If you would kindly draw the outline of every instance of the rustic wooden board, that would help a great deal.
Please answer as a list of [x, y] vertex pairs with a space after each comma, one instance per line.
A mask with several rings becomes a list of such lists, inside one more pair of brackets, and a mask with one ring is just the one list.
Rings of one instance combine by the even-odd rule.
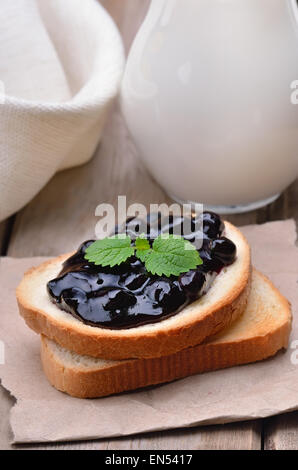
[[285, 414], [268, 419], [264, 421], [265, 426], [264, 445], [265, 450], [298, 450], [298, 412], [291, 413]]
[[[132, 202], [140, 202], [145, 204], [167, 202], [168, 198], [147, 173], [138, 159], [137, 152], [128, 134], [116, 103], [107, 123], [103, 139], [92, 161], [82, 167], [62, 172], [55, 176], [50, 182], [28, 206], [17, 215], [8, 247], [8, 255], [13, 256], [55, 255], [75, 248], [83, 240], [94, 236], [94, 230], [97, 219], [94, 214], [96, 206], [103, 202], [115, 203], [118, 195], [126, 195], [128, 204]], [[222, 449], [261, 449], [262, 422], [259, 420], [250, 422], [163, 432], [127, 438], [76, 443], [65, 443], [54, 445], [33, 446], [33, 448], [62, 449]], [[106, 8], [110, 11], [122, 33], [127, 51], [149, 4], [148, 0], [101, 0]], [[270, 220], [293, 217], [298, 221], [298, 183], [295, 183], [276, 203], [267, 208], [245, 214], [228, 217], [236, 225], [260, 223]], [[265, 421], [265, 445], [274, 447], [285, 441], [288, 433], [294, 429], [294, 424], [290, 428], [275, 424], [280, 420], [285, 423], [290, 415]], [[9, 448], [8, 411], [13, 401], [1, 388], [0, 399], [0, 448]], [[1, 224], [0, 226], [0, 244], [1, 242]]]

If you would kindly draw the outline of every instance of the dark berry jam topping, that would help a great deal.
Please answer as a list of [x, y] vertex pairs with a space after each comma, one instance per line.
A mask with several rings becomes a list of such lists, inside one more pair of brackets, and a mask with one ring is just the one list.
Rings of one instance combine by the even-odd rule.
[[[194, 233], [197, 221], [193, 218], [188, 220], [189, 224], [184, 224], [186, 220], [181, 217], [170, 217], [167, 224], [163, 224], [163, 219], [160, 214], [151, 214], [150, 226], [148, 221], [140, 232], [137, 219], [128, 219], [126, 223], [127, 234], [133, 239], [140, 233], [147, 233], [147, 238], [151, 245], [155, 237], [162, 233], [171, 233], [178, 234], [176, 230], [184, 228], [179, 234], [193, 243], [200, 239], [200, 248], [197, 248], [204, 264], [177, 277], [173, 276], [169, 277], [153, 275], [147, 272], [143, 262], [133, 256], [119, 266], [111, 267], [98, 266], [84, 259], [85, 250], [94, 240], [86, 241], [81, 245], [76, 253], [64, 262], [58, 277], [48, 282], [47, 287], [49, 295], [59, 308], [71, 314], [83, 322], [89, 325], [114, 329], [128, 328], [159, 321], [175, 314], [207, 292], [216, 274], [224, 267], [234, 262], [236, 255], [236, 246], [232, 241], [223, 236], [224, 225], [219, 216], [210, 212], [204, 212], [201, 216], [203, 220], [203, 230]], [[115, 227], [115, 233], [120, 233], [119, 227]], [[190, 227], [190, 231], [186, 233], [185, 226]]]

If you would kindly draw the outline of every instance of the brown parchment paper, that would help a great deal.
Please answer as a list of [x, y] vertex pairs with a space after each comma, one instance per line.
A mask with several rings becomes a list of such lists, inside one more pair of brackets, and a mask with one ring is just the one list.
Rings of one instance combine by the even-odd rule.
[[285, 352], [281, 351], [275, 357], [262, 362], [199, 375], [149, 389], [101, 399], [83, 400], [73, 398], [55, 390], [49, 385], [42, 372], [39, 355], [39, 337], [28, 329], [18, 314], [15, 298], [15, 289], [25, 270], [34, 265], [38, 265], [45, 258], [18, 259], [2, 258], [0, 268], [0, 340], [5, 344], [5, 363], [0, 366], [0, 376], [3, 385], [17, 400], [11, 412], [11, 423], [15, 443], [79, 440], [128, 435], [142, 432], [215, 423], [221, 423], [258, 418], [298, 409], [298, 365], [293, 342], [298, 339], [298, 249], [295, 245], [296, 233], [294, 220], [283, 221], [257, 226], [244, 227], [243, 231], [251, 244], [254, 265], [266, 274], [292, 303], [294, 320], [289, 349]]

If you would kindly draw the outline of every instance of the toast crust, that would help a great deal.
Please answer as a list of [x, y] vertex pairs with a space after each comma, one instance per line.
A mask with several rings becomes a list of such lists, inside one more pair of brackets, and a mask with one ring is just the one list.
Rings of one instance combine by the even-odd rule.
[[[39, 307], [37, 302], [32, 297], [32, 280], [57, 265], [60, 267], [62, 262], [70, 255], [64, 255], [44, 263], [38, 267], [30, 269], [25, 275], [17, 289], [17, 299], [20, 312], [29, 327], [36, 332], [56, 341], [61, 346], [78, 354], [115, 360], [122, 359], [162, 357], [201, 343], [206, 338], [225, 328], [243, 313], [246, 307], [250, 290], [251, 265], [250, 260], [250, 249], [246, 240], [239, 230], [226, 221], [227, 236], [234, 234], [241, 244], [241, 265], [239, 270], [240, 274], [234, 281], [226, 294], [209, 305], [204, 305], [199, 301], [192, 304], [178, 314], [154, 324], [152, 328], [141, 326], [124, 330], [114, 330], [88, 326], [72, 317], [72, 321], [61, 314], [61, 318], [57, 316], [49, 315], [47, 311]], [[191, 315], [180, 317], [183, 312], [191, 308]], [[223, 284], [225, 273], [217, 275], [217, 279], [222, 275]]]
[[99, 368], [74, 367], [62, 361], [52, 348], [49, 339], [41, 337], [41, 356], [44, 371], [50, 383], [57, 389], [78, 398], [89, 398], [102, 397], [151, 385], [168, 382], [195, 374], [229, 367], [259, 361], [274, 355], [279, 350], [287, 347], [291, 328], [291, 311], [290, 304], [264, 275], [254, 271], [253, 276], [258, 277], [273, 289], [279, 303], [279, 308], [283, 310], [284, 316], [283, 323], [264, 334], [233, 341], [221, 341], [217, 338], [207, 340], [202, 344], [175, 353], [171, 355], [158, 358], [131, 360], [109, 362]]

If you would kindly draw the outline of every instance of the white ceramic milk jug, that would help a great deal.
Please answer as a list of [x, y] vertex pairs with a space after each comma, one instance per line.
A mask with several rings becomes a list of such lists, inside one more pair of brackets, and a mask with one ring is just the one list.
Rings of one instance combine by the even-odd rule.
[[152, 0], [147, 16], [136, 37], [130, 52], [123, 81], [121, 97], [122, 109], [130, 131], [139, 149], [141, 157], [154, 177], [175, 200], [202, 203], [221, 213], [240, 212], [260, 207], [272, 201], [296, 178], [298, 171], [298, 106], [293, 99], [298, 79], [298, 17], [296, 0]]

